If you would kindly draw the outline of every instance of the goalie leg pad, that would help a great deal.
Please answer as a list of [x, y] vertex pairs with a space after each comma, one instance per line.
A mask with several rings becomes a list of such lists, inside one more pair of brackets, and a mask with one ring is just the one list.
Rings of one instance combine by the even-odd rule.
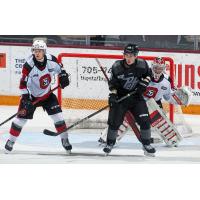
[[[123, 120], [123, 123], [119, 128], [117, 132], [117, 139], [116, 137], [117, 141], [121, 140], [124, 135], [125, 135], [128, 130], [128, 125], [125, 120], [124, 122]], [[108, 129], [108, 127], [106, 128], [101, 132], [101, 136], [99, 137], [101, 138], [100, 141], [105, 142], [107, 141]]]
[[147, 102], [147, 103], [149, 110], [151, 121], [151, 125], [161, 137], [168, 146], [177, 146], [178, 144], [182, 139], [182, 137], [176, 128], [163, 112], [159, 106], [156, 103], [154, 99], [149, 99]]
[[121, 140], [127, 132], [128, 130], [128, 125], [126, 121], [124, 119], [123, 123], [119, 128], [117, 134], [117, 141]]

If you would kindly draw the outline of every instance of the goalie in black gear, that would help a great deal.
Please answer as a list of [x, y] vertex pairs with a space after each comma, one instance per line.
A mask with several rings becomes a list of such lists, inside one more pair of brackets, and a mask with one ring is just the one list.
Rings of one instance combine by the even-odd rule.
[[[138, 59], [137, 56], [139, 51], [137, 46], [133, 44], [128, 44], [124, 50], [124, 59], [116, 61], [113, 65], [111, 75], [109, 82], [109, 88], [111, 92], [109, 96], [109, 102], [110, 108], [108, 120], [108, 126], [107, 145], [103, 150], [106, 154], [110, 153], [116, 141], [117, 133], [119, 127], [122, 123], [126, 112], [130, 111], [135, 118], [140, 127], [141, 137], [141, 141], [145, 154], [150, 154], [148, 155], [154, 156], [155, 150], [150, 144], [151, 132], [150, 126], [150, 122], [148, 110], [146, 103], [142, 95], [149, 83], [150, 82], [151, 72], [148, 65], [146, 61], [142, 59]], [[137, 92], [120, 103], [115, 103], [118, 99], [133, 91]]]

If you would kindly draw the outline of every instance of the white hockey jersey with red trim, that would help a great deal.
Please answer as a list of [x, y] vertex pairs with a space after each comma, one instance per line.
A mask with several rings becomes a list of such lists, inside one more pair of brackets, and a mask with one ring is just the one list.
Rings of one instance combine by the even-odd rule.
[[21, 94], [25, 94], [29, 93], [35, 97], [41, 97], [48, 93], [50, 91], [51, 87], [51, 83], [53, 79], [55, 74], [59, 74], [61, 71], [61, 64], [59, 64], [55, 56], [46, 53], [45, 58], [44, 66], [40, 67], [37, 67], [33, 55], [29, 56], [26, 62], [23, 67], [22, 72], [22, 77], [20, 81], [20, 86]]
[[143, 95], [144, 95], [145, 100], [148, 100], [150, 98], [154, 98], [155, 101], [158, 101], [162, 99], [163, 98], [170, 103], [176, 103], [173, 98], [172, 96], [174, 93], [175, 92], [173, 88], [172, 90], [171, 82], [170, 82], [171, 80], [167, 74], [163, 74], [164, 76], [162, 80], [158, 82], [151, 81], [148, 86], [146, 90]]

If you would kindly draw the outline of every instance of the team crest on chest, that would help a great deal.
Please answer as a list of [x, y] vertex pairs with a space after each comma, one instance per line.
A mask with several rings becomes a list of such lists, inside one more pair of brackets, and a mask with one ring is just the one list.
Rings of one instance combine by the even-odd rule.
[[143, 95], [146, 97], [150, 98], [154, 98], [156, 95], [158, 91], [158, 89], [154, 87], [147, 87], [147, 88]]
[[42, 76], [39, 81], [40, 81], [40, 85], [41, 89], [46, 89], [49, 85], [51, 82], [51, 76], [49, 74], [45, 74], [47, 75]]

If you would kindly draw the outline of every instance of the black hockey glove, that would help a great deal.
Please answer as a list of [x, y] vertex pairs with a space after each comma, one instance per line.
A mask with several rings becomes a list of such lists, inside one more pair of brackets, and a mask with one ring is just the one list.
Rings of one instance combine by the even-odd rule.
[[141, 79], [138, 84], [138, 88], [137, 91], [142, 94], [142, 93], [146, 91], [147, 85], [148, 87], [150, 80], [151, 82], [151, 78], [148, 76], [145, 78], [141, 78]]
[[21, 108], [19, 109], [24, 110], [25, 110], [25, 115], [27, 115], [34, 112], [34, 105], [32, 103], [31, 99], [30, 99], [28, 94], [23, 94], [22, 97], [21, 104]]
[[63, 89], [67, 86], [69, 85], [69, 77], [68, 72], [67, 74], [65, 70], [62, 70], [60, 74], [57, 76], [59, 76], [59, 80], [61, 88]]
[[110, 93], [109, 96], [108, 103], [109, 101], [109, 106], [112, 107], [116, 106], [117, 105], [117, 101], [118, 97], [117, 94], [113, 93]]

